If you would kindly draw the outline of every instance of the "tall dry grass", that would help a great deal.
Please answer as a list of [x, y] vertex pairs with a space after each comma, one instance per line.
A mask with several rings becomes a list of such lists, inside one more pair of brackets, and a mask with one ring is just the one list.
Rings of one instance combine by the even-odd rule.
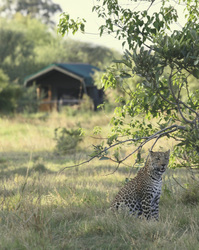
[[[128, 177], [133, 177], [138, 169], [132, 169], [129, 160], [129, 166], [122, 166], [115, 172], [116, 167], [112, 162], [95, 160], [85, 165], [67, 169], [59, 174], [59, 170], [87, 158], [91, 149], [90, 145], [96, 142], [91, 133], [92, 127], [96, 125], [102, 126], [104, 136], [111, 130], [108, 124], [109, 117], [104, 115], [87, 113], [75, 115], [53, 113], [49, 115], [39, 114], [35, 116], [23, 116], [12, 118], [0, 118], [0, 172], [0, 249], [126, 249], [199, 249], [199, 194], [196, 182], [192, 181], [193, 174], [183, 170], [168, 170], [164, 177], [162, 194], [160, 204], [160, 221], [146, 221], [123, 215], [111, 213], [108, 209], [110, 202]], [[79, 151], [64, 156], [55, 153], [54, 128], [61, 127], [73, 128], [79, 121], [87, 133]], [[197, 171], [193, 177], [198, 178]], [[127, 148], [127, 152], [132, 149]]]

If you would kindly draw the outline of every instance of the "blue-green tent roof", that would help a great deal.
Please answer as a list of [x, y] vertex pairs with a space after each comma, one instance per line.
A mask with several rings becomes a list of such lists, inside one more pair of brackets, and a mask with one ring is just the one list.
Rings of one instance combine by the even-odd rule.
[[67, 75], [67, 72], [72, 74], [78, 77], [83, 79], [86, 86], [92, 86], [94, 82], [92, 76], [93, 75], [95, 71], [99, 71], [100, 69], [96, 67], [89, 64], [77, 63], [53, 63], [55, 64], [51, 64], [37, 72], [33, 74], [26, 77], [24, 81], [24, 82], [26, 86], [28, 82], [33, 80], [51, 70], [52, 69], [56, 69], [54, 68], [61, 69], [62, 71], [64, 70]]

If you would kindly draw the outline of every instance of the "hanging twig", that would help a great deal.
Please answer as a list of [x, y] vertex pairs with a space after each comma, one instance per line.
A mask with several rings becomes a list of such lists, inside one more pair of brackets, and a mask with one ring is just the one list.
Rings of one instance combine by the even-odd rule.
[[185, 190], [187, 189], [183, 187], [176, 179], [172, 174], [172, 177], [179, 186]]
[[114, 174], [118, 169], [120, 165], [120, 163], [118, 163], [118, 164], [114, 171], [108, 174], [102, 176], [108, 176]]

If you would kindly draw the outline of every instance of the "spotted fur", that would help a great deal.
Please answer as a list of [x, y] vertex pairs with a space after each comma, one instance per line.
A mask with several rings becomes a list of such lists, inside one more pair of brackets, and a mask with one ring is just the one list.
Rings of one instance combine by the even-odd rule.
[[170, 151], [164, 152], [156, 152], [150, 151], [146, 162], [144, 167], [138, 172], [137, 176], [127, 183], [119, 192], [116, 196], [111, 206], [111, 210], [123, 210], [127, 211], [132, 214], [139, 216], [143, 216], [148, 219], [154, 218], [154, 219], [158, 220], [159, 214], [159, 203], [161, 191], [162, 181], [162, 175], [165, 171], [168, 165], [169, 161]]

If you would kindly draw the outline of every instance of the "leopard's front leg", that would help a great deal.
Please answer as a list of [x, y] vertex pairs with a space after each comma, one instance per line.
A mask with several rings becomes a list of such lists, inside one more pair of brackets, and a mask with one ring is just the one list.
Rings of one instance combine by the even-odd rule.
[[151, 214], [152, 218], [156, 219], [157, 221], [159, 218], [159, 205], [160, 197], [160, 193], [158, 193], [154, 198], [152, 201], [151, 208]]
[[151, 204], [152, 200], [150, 195], [146, 196], [145, 196], [142, 201], [141, 203], [142, 209], [143, 214], [142, 212], [142, 214], [147, 220], [151, 218], [152, 216]]

